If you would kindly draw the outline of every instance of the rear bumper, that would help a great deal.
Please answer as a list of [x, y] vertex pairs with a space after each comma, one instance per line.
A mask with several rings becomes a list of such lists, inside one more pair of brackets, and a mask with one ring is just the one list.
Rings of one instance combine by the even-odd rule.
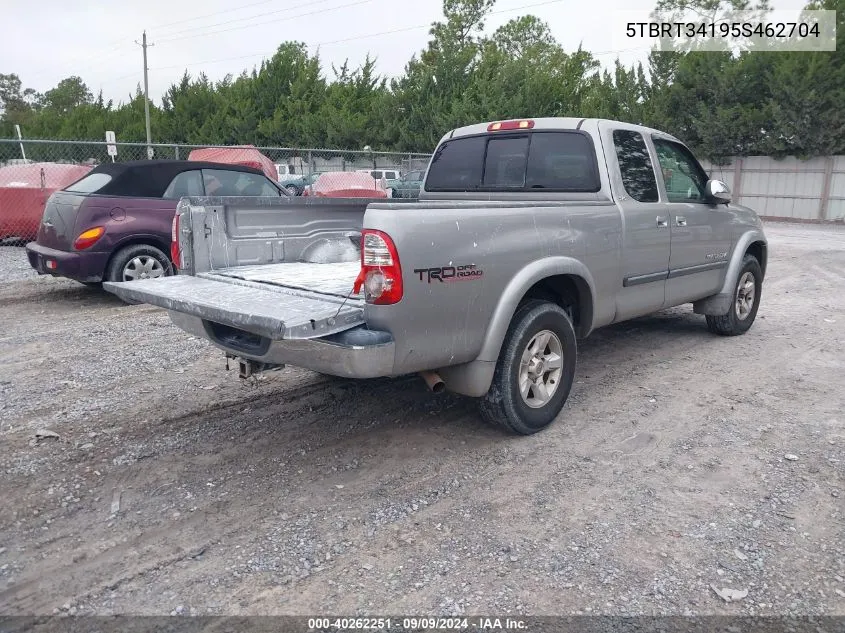
[[287, 364], [331, 375], [350, 378], [371, 378], [393, 376], [394, 367], [395, 345], [389, 333], [368, 330], [358, 327], [325, 337], [309, 339], [273, 340], [229, 328], [220, 328], [198, 317], [175, 311], [168, 311], [173, 323], [190, 334], [210, 340], [213, 344], [231, 355], [269, 364]]
[[[31, 267], [41, 274], [64, 277], [84, 282], [99, 282], [103, 280], [104, 271], [109, 257], [109, 253], [90, 252], [75, 252], [61, 251], [45, 247], [34, 241], [26, 245], [27, 256]], [[51, 262], [53, 267], [47, 267]]]

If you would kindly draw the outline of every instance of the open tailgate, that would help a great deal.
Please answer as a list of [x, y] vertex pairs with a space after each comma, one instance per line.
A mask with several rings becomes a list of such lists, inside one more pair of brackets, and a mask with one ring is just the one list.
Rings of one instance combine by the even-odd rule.
[[[309, 339], [330, 335], [364, 324], [364, 301], [356, 296], [345, 297], [320, 288], [320, 284], [307, 284], [311, 287], [292, 287], [248, 279], [249, 275], [233, 275], [220, 272], [198, 276], [175, 276], [118, 283], [105, 281], [103, 288], [125, 300], [149, 304], [239, 329], [275, 340], [290, 339]], [[328, 269], [334, 266], [315, 264]]]

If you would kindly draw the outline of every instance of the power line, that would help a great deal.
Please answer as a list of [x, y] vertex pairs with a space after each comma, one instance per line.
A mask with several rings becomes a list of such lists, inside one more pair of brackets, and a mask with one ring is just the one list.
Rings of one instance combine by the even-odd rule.
[[[278, 0], [261, 0], [259, 1], [244, 5], [172, 22], [163, 24], [158, 24], [154, 25], [149, 29], [166, 29], [173, 26], [203, 19], [266, 4], [277, 1]], [[124, 39], [120, 39], [104, 45], [104, 49], [95, 55], [89, 56], [81, 59], [73, 60], [73, 63], [81, 63], [86, 64], [110, 53], [126, 47], [131, 44]], [[36, 78], [44, 76], [53, 70], [38, 72], [30, 76]], [[86, 71], [95, 70], [102, 67], [102, 63], [98, 63], [91, 67], [86, 67]], [[250, 16], [247, 18], [242, 18], [234, 20], [235, 22], [253, 18], [256, 16]], [[207, 28], [217, 24], [194, 28]], [[329, 0], [318, 0], [316, 4]], [[280, 12], [275, 11], [270, 14]], [[290, 9], [290, 7], [281, 11]]]
[[[87, 63], [103, 56], [129, 46], [131, 43], [121, 40], [118, 44], [117, 40], [112, 47], [94, 56], [90, 56], [82, 59], [72, 60], [67, 60], [71, 63]], [[42, 77], [55, 70], [52, 66], [48, 69], [39, 71], [29, 76], [28, 79]], [[75, 75], [82, 76], [82, 73], [74, 72]], [[98, 64], [93, 68], [96, 69], [102, 65]], [[85, 70], [91, 70], [90, 66]]]
[[203, 19], [205, 18], [241, 10], [244, 9], [266, 4], [276, 1], [274, 0], [259, 0], [261, 1], [249, 4], [210, 13], [165, 24], [152, 25], [151, 29], [166, 29], [169, 27], [176, 25]]
[[[381, 36], [416, 30], [423, 28], [430, 28], [432, 23], [425, 23], [412, 26], [399, 28], [380, 32], [328, 41], [318, 43], [310, 46], [313, 48], [317, 48], [334, 44], [373, 38]], [[275, 54], [264, 51], [247, 54], [196, 62], [188, 64], [177, 64], [165, 67], [158, 67], [153, 70], [168, 70], [176, 68], [189, 68], [193, 66], [221, 63], [227, 61], [231, 61], [252, 58], [258, 56], [265, 56]], [[545, 1], [524, 5], [517, 7], [490, 12], [489, 15], [493, 15], [514, 12], [546, 5], [557, 4], [564, 0], [545, 0]]]
[[[245, 28], [249, 26], [256, 26], [267, 22], [263, 19], [269, 16], [290, 11], [295, 9], [295, 7], [286, 7], [281, 9], [243, 17], [216, 23], [193, 27], [165, 34], [166, 39], [160, 41], [168, 41], [181, 39], [185, 39], [183, 36], [190, 33], [220, 26], [228, 26], [234, 23], [257, 19], [263, 20], [259, 23], [246, 25], [237, 28]], [[332, 0], [317, 0], [314, 2], [309, 2], [309, 7], [326, 3]]]
[[[153, 68], [150, 70], [161, 71], [181, 68], [186, 70], [193, 67], [254, 58], [258, 56], [270, 56], [276, 52], [261, 51], [252, 53], [182, 64], [177, 64]], [[336, 44], [367, 39], [431, 27], [431, 23], [421, 24], [368, 34], [321, 42], [309, 46], [316, 48]], [[518, 7], [490, 12], [490, 15], [509, 13], [559, 3], [564, 0], [543, 0], [545, 1], [522, 5]], [[632, 48], [628, 49], [609, 50], [595, 52], [585, 51], [594, 56], [600, 56], [647, 50], [643, 48]], [[135, 72], [105, 81], [101, 83], [112, 83], [134, 75]]]
[[[319, 14], [327, 13], [336, 10], [364, 4], [373, 0], [358, 0], [356, 1], [320, 10], [312, 11], [291, 16], [285, 16], [272, 20], [264, 20], [259, 23], [239, 26], [213, 31], [167, 38], [160, 40], [160, 42], [168, 42], [223, 33], [240, 30], [256, 26], [262, 26], [279, 22], [292, 20], [296, 18]], [[312, 5], [326, 2], [330, 0], [318, 0], [318, 2], [311, 3]]]

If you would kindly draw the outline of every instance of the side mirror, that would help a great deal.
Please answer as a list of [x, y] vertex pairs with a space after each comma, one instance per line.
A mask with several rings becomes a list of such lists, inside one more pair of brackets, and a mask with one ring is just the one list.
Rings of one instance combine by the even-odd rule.
[[706, 186], [706, 191], [709, 197], [714, 201], [718, 203], [730, 203], [732, 198], [730, 189], [724, 182], [712, 179], [707, 181]]

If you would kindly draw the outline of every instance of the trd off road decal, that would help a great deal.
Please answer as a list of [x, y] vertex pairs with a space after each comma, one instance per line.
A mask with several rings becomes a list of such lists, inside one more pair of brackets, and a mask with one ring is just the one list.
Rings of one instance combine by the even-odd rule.
[[458, 266], [450, 266], [426, 268], [414, 269], [414, 273], [419, 274], [419, 281], [424, 281], [430, 284], [434, 281], [441, 282], [471, 281], [480, 278], [484, 272], [473, 264]]

